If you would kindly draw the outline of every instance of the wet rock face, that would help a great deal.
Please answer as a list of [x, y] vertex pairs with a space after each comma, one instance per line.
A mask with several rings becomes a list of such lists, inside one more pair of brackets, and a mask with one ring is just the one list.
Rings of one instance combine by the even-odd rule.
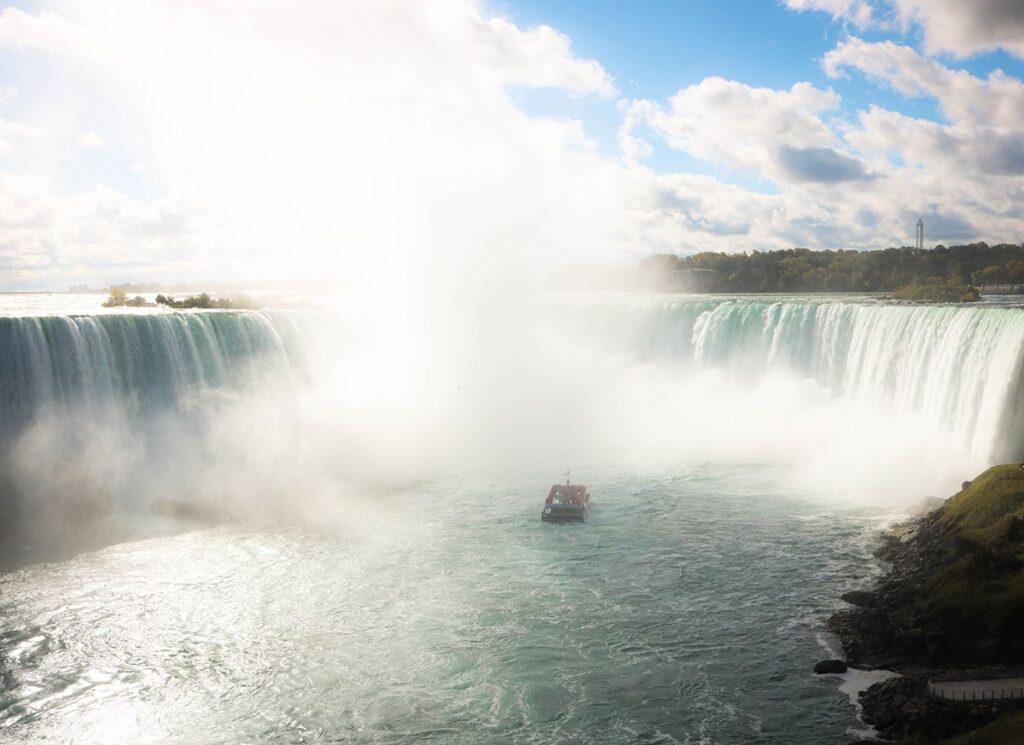
[[1024, 566], [1024, 472], [1015, 464], [991, 467], [931, 512], [893, 527], [884, 535], [876, 556], [888, 564], [888, 571], [871, 586], [844, 594], [848, 605], [830, 618], [827, 626], [840, 637], [847, 663], [855, 668], [878, 668], [902, 672], [911, 677], [876, 684], [862, 694], [863, 718], [887, 737], [930, 744], [984, 726], [1004, 710], [1024, 709], [1022, 702], [953, 702], [928, 695], [926, 681], [949, 670], [951, 678], [980, 680], [1024, 676], [1024, 586], [1019, 583]]
[[818, 662], [814, 668], [814, 673], [819, 674], [841, 674], [847, 671], [847, 665], [844, 661], [836, 659], [831, 659]]
[[878, 730], [881, 735], [888, 739], [910, 738], [917, 737], [926, 742], [936, 742], [982, 726], [995, 719], [1006, 702], [964, 703], [942, 700], [928, 694], [926, 680], [919, 678], [895, 678], [875, 684], [860, 694], [864, 721]]
[[857, 607], [868, 608], [872, 607], [877, 601], [877, 593], [863, 590], [855, 590], [844, 593], [841, 597], [846, 602]]
[[848, 663], [858, 668], [875, 669], [899, 669], [903, 661], [893, 644], [893, 628], [887, 613], [881, 609], [856, 607], [833, 615], [827, 622], [828, 628], [840, 637]]
[[[942, 524], [939, 512], [903, 525], [900, 531], [884, 535], [877, 556], [891, 565], [891, 570], [870, 589], [847, 592], [842, 598], [852, 605], [831, 616], [827, 626], [840, 637], [848, 664], [856, 668], [915, 669], [953, 669], [984, 665], [1024, 664], [1024, 641], [1016, 649], [1013, 642], [1024, 639], [1024, 621], [1002, 621], [985, 627], [965, 626], [962, 611], [979, 598], [967, 594], [960, 604], [947, 598], [936, 604], [935, 592], [947, 586], [938, 581], [945, 569], [972, 558], [974, 570], [963, 574], [976, 584], [1006, 575], [1001, 565], [990, 567], [971, 557], [980, 552], [972, 547], [956, 547], [952, 531]], [[1013, 616], [1009, 612], [1011, 600], [1004, 603], [1008, 616], [1024, 620], [1024, 613]], [[1006, 530], [1009, 535], [1015, 528], [1011, 520]]]

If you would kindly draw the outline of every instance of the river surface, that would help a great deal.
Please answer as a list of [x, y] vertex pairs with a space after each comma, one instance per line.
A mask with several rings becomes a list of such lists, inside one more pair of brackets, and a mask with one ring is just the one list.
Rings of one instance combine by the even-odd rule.
[[876, 570], [869, 553], [880, 515], [842, 508], [823, 509], [758, 468], [702, 467], [679, 473], [594, 473], [590, 483], [596, 505], [586, 525], [542, 525], [538, 513], [547, 485], [541, 478], [443, 485], [356, 505], [314, 527], [218, 526], [130, 541], [58, 562], [31, 565], [0, 577], [3, 682], [0, 729], [7, 741], [86, 743], [520, 742], [841, 744], [858, 726], [854, 708], [834, 680], [813, 676], [809, 668], [824, 655], [822, 623], [839, 592], [862, 583]]

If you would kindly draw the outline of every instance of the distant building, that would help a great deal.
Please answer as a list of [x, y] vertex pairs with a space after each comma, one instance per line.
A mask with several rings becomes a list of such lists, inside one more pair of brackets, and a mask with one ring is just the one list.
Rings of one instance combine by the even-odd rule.
[[915, 245], [918, 250], [923, 250], [924, 246], [924, 226], [923, 219], [919, 218], [916, 227], [916, 236]]

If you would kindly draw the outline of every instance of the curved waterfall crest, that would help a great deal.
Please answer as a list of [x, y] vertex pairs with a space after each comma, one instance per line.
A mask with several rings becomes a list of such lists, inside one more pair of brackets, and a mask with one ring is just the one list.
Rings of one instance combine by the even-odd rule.
[[[834, 394], [880, 410], [921, 415], [930, 424], [956, 434], [972, 454], [995, 459], [1019, 457], [1024, 435], [1019, 397], [1024, 351], [1024, 308], [977, 305], [901, 305], [867, 300], [751, 298], [649, 298], [622, 300], [599, 299], [546, 306], [543, 312], [574, 339], [591, 342], [600, 352], [627, 354], [653, 363], [668, 360], [696, 369], [716, 369], [753, 379], [780, 371], [815, 380]], [[242, 311], [0, 318], [0, 429], [9, 436], [46, 406], [94, 406], [129, 399], [142, 408], [175, 405], [196, 389], [229, 386], [255, 361], [282, 375], [293, 375], [302, 365], [305, 350], [327, 342], [315, 330], [323, 323], [338, 324], [340, 319], [327, 312]]]
[[972, 454], [995, 459], [1019, 458], [1024, 440], [1019, 394], [1024, 343], [1024, 308], [977, 305], [904, 305], [867, 300], [853, 301], [746, 298], [714, 299], [683, 298], [657, 301], [605, 303], [595, 315], [601, 318], [596, 325], [585, 317], [593, 309], [573, 307], [571, 325], [601, 337], [601, 341], [647, 359], [672, 359], [703, 368], [721, 369], [753, 378], [781, 370], [814, 380], [838, 395], [878, 409], [921, 415], [934, 426], [956, 433]]
[[309, 334], [309, 320], [300, 313], [272, 312], [215, 312], [209, 313], [111, 314], [88, 316], [0, 317], [0, 408], [5, 434], [11, 434], [46, 406], [99, 406], [131, 399], [144, 408], [177, 403], [196, 387], [218, 387], [230, 384], [243, 365], [257, 360], [289, 374], [300, 357], [302, 345]]

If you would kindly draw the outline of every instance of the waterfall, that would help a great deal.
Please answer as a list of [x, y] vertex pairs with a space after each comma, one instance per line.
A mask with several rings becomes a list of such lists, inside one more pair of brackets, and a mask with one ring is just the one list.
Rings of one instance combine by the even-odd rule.
[[1019, 396], [1024, 338], [1024, 308], [978, 305], [902, 305], [873, 301], [730, 299], [717, 300], [684, 298], [665, 301], [649, 300], [569, 306], [567, 315], [573, 332], [600, 336], [602, 344], [649, 359], [676, 359], [698, 367], [721, 369], [752, 377], [780, 370], [811, 378], [840, 396], [879, 410], [917, 414], [936, 427], [956, 434], [970, 454], [995, 460], [1021, 457], [1024, 444]]
[[[946, 459], [950, 467], [919, 488], [937, 494], [985, 464], [1024, 456], [1024, 418], [1019, 394], [1024, 354], [1024, 309], [994, 305], [901, 305], [869, 300], [633, 297], [550, 300], [535, 307], [543, 336], [508, 338], [492, 330], [504, 364], [474, 368], [463, 347], [478, 350], [479, 337], [425, 336], [418, 325], [404, 339], [401, 313], [378, 319], [365, 309], [281, 312], [240, 311], [0, 317], [0, 515], [8, 504], [32, 505], [58, 512], [91, 493], [93, 502], [143, 506], [169, 492], [258, 501], [273, 489], [283, 503], [301, 482], [305, 493], [333, 491], [316, 481], [317, 473], [369, 481], [392, 472], [418, 478], [421, 465], [463, 467], [493, 452], [479, 443], [493, 443], [511, 461], [523, 453], [546, 455], [577, 443], [573, 457], [615, 457], [637, 447], [648, 458], [661, 446], [670, 457], [735, 457], [792, 462], [791, 452], [826, 465], [849, 462], [855, 469], [889, 466]], [[795, 381], [803, 393], [781, 406], [764, 406]], [[567, 444], [557, 433], [562, 421], [576, 421], [580, 434]], [[505, 370], [516, 358], [538, 363]]]
[[[956, 433], [971, 454], [993, 458], [1018, 457], [1022, 441], [1018, 395], [1024, 346], [1024, 308], [947, 305], [896, 305], [877, 302], [683, 298], [670, 300], [599, 301], [556, 305], [548, 310], [572, 321], [564, 333], [587, 337], [609, 351], [626, 351], [648, 360], [671, 359], [754, 377], [779, 369], [807, 377], [860, 404], [899, 413], [919, 413], [936, 427]], [[17, 431], [42, 407], [56, 405], [96, 406], [129, 399], [143, 410], [176, 404], [196, 388], [230, 386], [247, 363], [276, 366], [282, 375], [294, 374], [306, 345], [317, 343], [312, 328], [324, 317], [302, 312], [214, 312], [125, 315], [0, 317], [0, 436]]]
[[299, 313], [212, 312], [133, 315], [110, 314], [90, 316], [0, 317], [0, 436], [14, 434], [45, 407], [76, 406], [89, 410], [130, 400], [144, 411], [160, 406], [174, 406], [196, 388], [228, 386], [250, 361], [278, 367], [283, 374], [290, 374], [301, 355], [301, 338], [308, 335], [308, 321]]

